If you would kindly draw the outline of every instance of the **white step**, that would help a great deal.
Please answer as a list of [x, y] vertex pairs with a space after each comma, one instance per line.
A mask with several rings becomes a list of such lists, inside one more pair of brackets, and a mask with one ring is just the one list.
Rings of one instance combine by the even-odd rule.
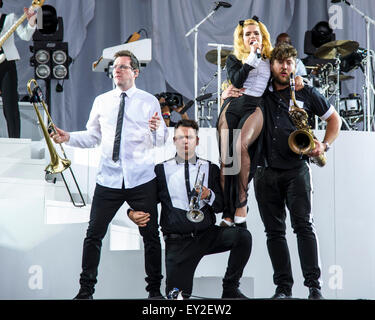
[[81, 223], [85, 223], [89, 221], [91, 206], [90, 204], [86, 204], [86, 206], [80, 208], [76, 207], [70, 202], [65, 201], [45, 200], [45, 224], [64, 224]]
[[[46, 200], [52, 200], [64, 202], [71, 202], [68, 190], [63, 181], [60, 175], [58, 173], [56, 183], [48, 182], [47, 187], [45, 193]], [[73, 181], [69, 176], [69, 171], [65, 169], [64, 176], [68, 184], [69, 189], [72, 194], [76, 202], [81, 202], [78, 189]], [[81, 185], [79, 185], [80, 190], [86, 203], [90, 203], [91, 202], [87, 195], [87, 190]]]
[[31, 179], [44, 181], [46, 162], [44, 159], [28, 159], [18, 158], [0, 157], [0, 177], [7, 178]]
[[29, 159], [31, 155], [31, 139], [26, 139], [6, 138], [0, 138], [0, 157], [18, 158], [22, 158]]
[[135, 250], [143, 250], [143, 243], [142, 238], [137, 228], [133, 228], [117, 225], [112, 223], [109, 230], [110, 244], [110, 251]]

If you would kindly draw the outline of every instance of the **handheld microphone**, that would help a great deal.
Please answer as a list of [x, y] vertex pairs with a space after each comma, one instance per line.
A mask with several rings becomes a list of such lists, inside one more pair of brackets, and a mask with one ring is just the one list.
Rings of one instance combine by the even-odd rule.
[[[256, 48], [255, 54], [256, 54], [258, 59], [261, 58], [261, 52], [259, 48]], [[256, 40], [255, 42], [251, 42], [250, 44], [252, 45], [256, 43]]]
[[217, 4], [216, 5], [216, 8], [215, 6], [214, 11], [216, 11], [219, 7], [230, 8], [232, 5], [230, 3], [222, 1], [217, 1], [213, 3]]
[[258, 59], [261, 58], [261, 52], [259, 48], [256, 49], [256, 54]]

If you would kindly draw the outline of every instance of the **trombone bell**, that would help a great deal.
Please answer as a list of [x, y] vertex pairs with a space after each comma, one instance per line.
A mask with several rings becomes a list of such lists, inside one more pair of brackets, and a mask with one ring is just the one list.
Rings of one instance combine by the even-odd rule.
[[[71, 161], [67, 158], [64, 150], [61, 144], [59, 144], [63, 154], [65, 158], [61, 158], [58, 154], [54, 146], [49, 133], [48, 129], [49, 129], [55, 132], [55, 126], [49, 113], [48, 108], [45, 102], [44, 103], [43, 93], [35, 79], [30, 79], [27, 84], [27, 89], [30, 97], [30, 101], [32, 102], [41, 128], [50, 154], [50, 162], [45, 169], [47, 182], [56, 182], [55, 174], [60, 174], [63, 180], [67, 190], [72, 203], [76, 207], [82, 207], [86, 205], [82, 194], [73, 172], [71, 168]], [[76, 203], [73, 198], [72, 194], [63, 174], [63, 173], [67, 168], [70, 171], [80, 197], [80, 202]], [[37, 103], [40, 103], [43, 107], [48, 119], [48, 125], [44, 124], [44, 121], [39, 111]]]
[[55, 163], [49, 163], [45, 169], [46, 173], [48, 174], [52, 174], [61, 173], [65, 170], [70, 167], [71, 163], [72, 162], [68, 159], [63, 159], [59, 157], [57, 158], [59, 158], [57, 162]]

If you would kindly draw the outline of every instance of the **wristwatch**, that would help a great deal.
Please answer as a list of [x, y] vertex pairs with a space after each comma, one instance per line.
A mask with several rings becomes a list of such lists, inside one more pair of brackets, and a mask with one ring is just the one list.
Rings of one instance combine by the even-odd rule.
[[325, 152], [327, 152], [330, 148], [330, 144], [327, 142], [323, 142], [324, 145], [325, 143]]

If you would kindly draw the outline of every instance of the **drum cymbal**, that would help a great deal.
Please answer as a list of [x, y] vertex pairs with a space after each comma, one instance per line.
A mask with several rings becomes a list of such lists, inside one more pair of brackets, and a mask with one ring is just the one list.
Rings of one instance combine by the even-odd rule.
[[[205, 56], [206, 60], [211, 63], [217, 65], [217, 50], [215, 49], [208, 51]], [[231, 52], [231, 51], [223, 49], [221, 51], [221, 67], [224, 67], [226, 62], [226, 59]]]
[[344, 57], [348, 55], [358, 49], [359, 45], [358, 42], [349, 40], [335, 40], [337, 41], [332, 41], [325, 44], [319, 47], [315, 53], [314, 56], [318, 58], [325, 59], [335, 59], [337, 55]]
[[[339, 81], [344, 81], [352, 79], [354, 79], [354, 76], [352, 76], [340, 74], [339, 77]], [[337, 78], [337, 74], [333, 74], [328, 76], [329, 80], [332, 80], [336, 82]]]

